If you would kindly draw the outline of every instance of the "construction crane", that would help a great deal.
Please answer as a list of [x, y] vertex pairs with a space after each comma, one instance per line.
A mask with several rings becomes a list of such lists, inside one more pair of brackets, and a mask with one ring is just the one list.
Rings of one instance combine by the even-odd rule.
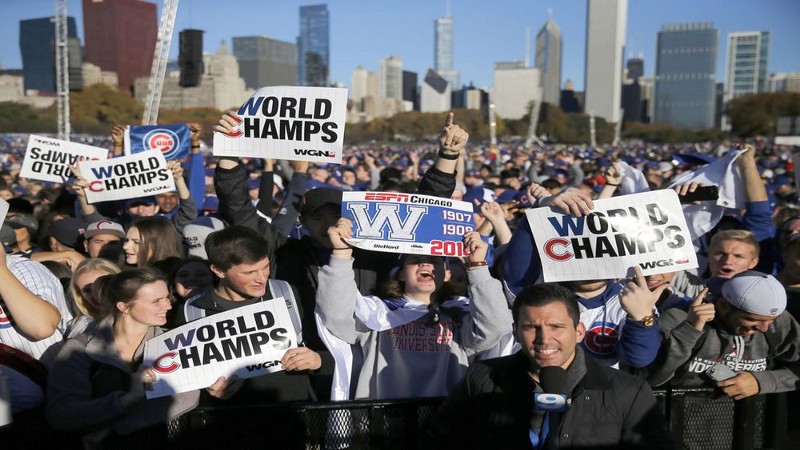
[[530, 148], [534, 142], [535, 143], [540, 146], [544, 146], [543, 142], [539, 139], [536, 133], [542, 100], [542, 90], [540, 87], [538, 99], [533, 101], [534, 105], [531, 109], [528, 135], [525, 144], [525, 148]]
[[156, 125], [158, 116], [161, 96], [171, 43], [179, 0], [164, 0], [151, 72], [148, 85], [148, 94], [145, 102], [142, 125]]
[[68, 52], [67, 29], [67, 0], [55, 0], [55, 43], [57, 110], [57, 133], [58, 139], [69, 141], [71, 132], [70, 115], [69, 88], [69, 69]]

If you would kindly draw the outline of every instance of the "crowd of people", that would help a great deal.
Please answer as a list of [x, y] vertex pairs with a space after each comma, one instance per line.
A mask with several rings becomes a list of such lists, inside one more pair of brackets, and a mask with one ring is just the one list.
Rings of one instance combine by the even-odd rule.
[[[75, 165], [72, 179], [62, 186], [18, 177], [27, 138], [21, 134], [1, 137], [0, 197], [10, 204], [0, 235], [0, 376], [7, 377], [14, 422], [0, 429], [4, 442], [31, 442], [30, 430], [51, 427], [60, 444], [161, 446], [168, 442], [167, 423], [199, 405], [249, 405], [296, 401], [382, 400], [448, 396], [425, 431], [421, 446], [476, 448], [634, 447], [671, 448], [675, 445], [650, 387], [715, 386], [734, 400], [797, 388], [800, 355], [800, 215], [790, 147], [773, 146], [767, 141], [669, 146], [630, 142], [607, 148], [550, 145], [528, 149], [515, 140], [494, 147], [470, 141], [451, 113], [436, 144], [346, 147], [341, 165], [210, 156], [201, 152], [201, 127], [191, 123], [192, 153], [185, 161], [169, 161], [176, 192], [92, 205], [86, 199], [87, 182]], [[596, 200], [671, 187], [687, 199], [702, 186], [692, 180], [672, 186], [675, 179], [727, 157], [735, 184], [744, 190], [742, 207], [725, 209], [712, 223], [693, 224], [700, 269], [646, 276], [635, 266], [630, 278], [546, 283], [526, 208], [546, 208], [577, 217], [589, 215]], [[283, 297], [301, 345], [287, 349], [280, 362], [283, 370], [254, 378], [220, 377], [204, 389], [148, 400], [144, 394], [158, 374], [142, 360], [144, 342], [170, 329], [219, 313]], [[342, 192], [365, 190], [416, 193], [467, 201], [473, 205], [475, 228], [462, 235], [467, 257], [449, 258], [368, 251], [350, 246], [353, 224], [342, 216]], [[233, 446], [248, 433], [269, 434], [277, 448], [305, 448], [302, 427], [277, 418], [260, 423], [220, 422], [198, 440]], [[115, 126], [110, 138], [82, 136], [79, 140], [121, 154], [124, 127]], [[570, 409], [554, 409], [539, 401], [552, 393], [567, 396]], [[238, 124], [230, 112], [222, 117], [214, 131], [231, 132]], [[714, 378], [706, 372], [720, 364], [733, 374]], [[552, 392], [553, 368], [564, 383]]]

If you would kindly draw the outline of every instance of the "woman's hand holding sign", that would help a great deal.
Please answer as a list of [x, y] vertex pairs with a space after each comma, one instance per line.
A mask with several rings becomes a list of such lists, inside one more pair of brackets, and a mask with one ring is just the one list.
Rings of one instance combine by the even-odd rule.
[[485, 264], [488, 250], [488, 244], [484, 241], [482, 239], [480, 235], [477, 231], [468, 231], [463, 237], [464, 246], [469, 252], [467, 259], [468, 263], [471, 263], [475, 265]]
[[341, 218], [336, 222], [336, 225], [328, 229], [328, 235], [331, 242], [333, 251], [332, 255], [337, 258], [348, 259], [352, 257], [352, 247], [345, 240], [352, 238], [352, 223], [349, 219]]
[[209, 395], [220, 400], [227, 400], [236, 394], [241, 388], [245, 380], [234, 375], [229, 378], [224, 377], [220, 377], [210, 386], [206, 389]]

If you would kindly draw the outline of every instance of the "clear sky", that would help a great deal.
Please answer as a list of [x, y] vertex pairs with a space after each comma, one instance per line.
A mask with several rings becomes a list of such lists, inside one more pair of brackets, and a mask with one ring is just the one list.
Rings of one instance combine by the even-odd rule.
[[[531, 49], [535, 48], [535, 35], [547, 19], [548, 9], [552, 9], [553, 19], [562, 29], [563, 49], [562, 83], [570, 78], [578, 91], [583, 89], [585, 47], [586, 0], [449, 0], [455, 35], [455, 69], [460, 72], [462, 83], [485, 87], [491, 86], [494, 62], [524, 60], [526, 27], [530, 27]], [[349, 85], [351, 71], [358, 65], [377, 71], [381, 59], [391, 55], [401, 56], [405, 70], [418, 72], [420, 82], [427, 69], [434, 65], [434, 20], [446, 14], [447, 0], [329, 0], [331, 80]], [[652, 75], [655, 67], [656, 34], [663, 24], [685, 22], [712, 22], [719, 32], [717, 79], [723, 82], [728, 32], [771, 30], [772, 38], [769, 72], [800, 71], [800, 0], [629, 0], [626, 42], [626, 54], [634, 56], [643, 54], [646, 75]], [[224, 39], [229, 46], [233, 36], [263, 35], [294, 43], [299, 30], [299, 6], [321, 3], [301, 0], [180, 0], [170, 59], [177, 59], [177, 32], [185, 28], [204, 29], [204, 49], [213, 53]], [[53, 15], [54, 0], [0, 0], [0, 64], [4, 68], [20, 68], [19, 20]], [[82, 6], [80, 0], [68, 0], [69, 15], [76, 18], [79, 36], [83, 42]], [[160, 6], [163, 0], [153, 0]]]

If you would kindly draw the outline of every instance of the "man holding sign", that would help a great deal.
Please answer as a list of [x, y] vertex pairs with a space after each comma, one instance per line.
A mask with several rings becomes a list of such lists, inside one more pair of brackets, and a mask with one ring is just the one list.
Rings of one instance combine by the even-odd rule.
[[[587, 328], [586, 339], [580, 344], [589, 355], [608, 365], [616, 367], [621, 363], [633, 367], [643, 367], [652, 362], [657, 354], [661, 340], [658, 333], [656, 305], [667, 284], [649, 289], [640, 264], [630, 263], [633, 267], [621, 269], [631, 278], [614, 281], [623, 274], [602, 278], [572, 278], [563, 285], [575, 293], [581, 306], [581, 320]], [[547, 246], [535, 240], [529, 219], [525, 216], [514, 233], [501, 264], [503, 277], [512, 295], [527, 287], [541, 282], [544, 259], [574, 254], [563, 261], [566, 266], [571, 261], [579, 261], [577, 253], [582, 250], [584, 256], [604, 246], [590, 239], [576, 241], [564, 238], [549, 241], [559, 244], [550, 246], [549, 256]], [[573, 189], [553, 197], [534, 182], [529, 189], [531, 200], [540, 206], [553, 208], [563, 214], [552, 214], [544, 210], [553, 220], [547, 222], [551, 228], [567, 223], [561, 230], [568, 234], [577, 231], [568, 224], [586, 223], [587, 218], [595, 209], [595, 204], [588, 195]], [[606, 257], [593, 260], [592, 266], [607, 266]], [[636, 249], [649, 250], [648, 245], [635, 243]]]
[[[176, 316], [176, 324], [180, 325], [206, 316], [281, 297], [292, 301], [293, 306], [290, 312], [298, 336], [302, 336], [301, 321], [302, 313], [296, 306], [294, 290], [288, 283], [277, 280], [269, 280], [270, 270], [270, 261], [267, 255], [268, 243], [252, 230], [238, 226], [234, 226], [209, 234], [205, 245], [212, 271], [220, 281], [215, 288], [189, 299]], [[211, 396], [225, 400], [236, 396], [237, 402], [248, 402], [309, 400], [308, 372], [322, 369], [324, 349], [314, 350], [302, 346], [288, 350], [280, 361], [285, 371], [250, 379], [245, 390], [250, 392], [237, 395], [245, 380], [220, 378], [207, 389]]]

